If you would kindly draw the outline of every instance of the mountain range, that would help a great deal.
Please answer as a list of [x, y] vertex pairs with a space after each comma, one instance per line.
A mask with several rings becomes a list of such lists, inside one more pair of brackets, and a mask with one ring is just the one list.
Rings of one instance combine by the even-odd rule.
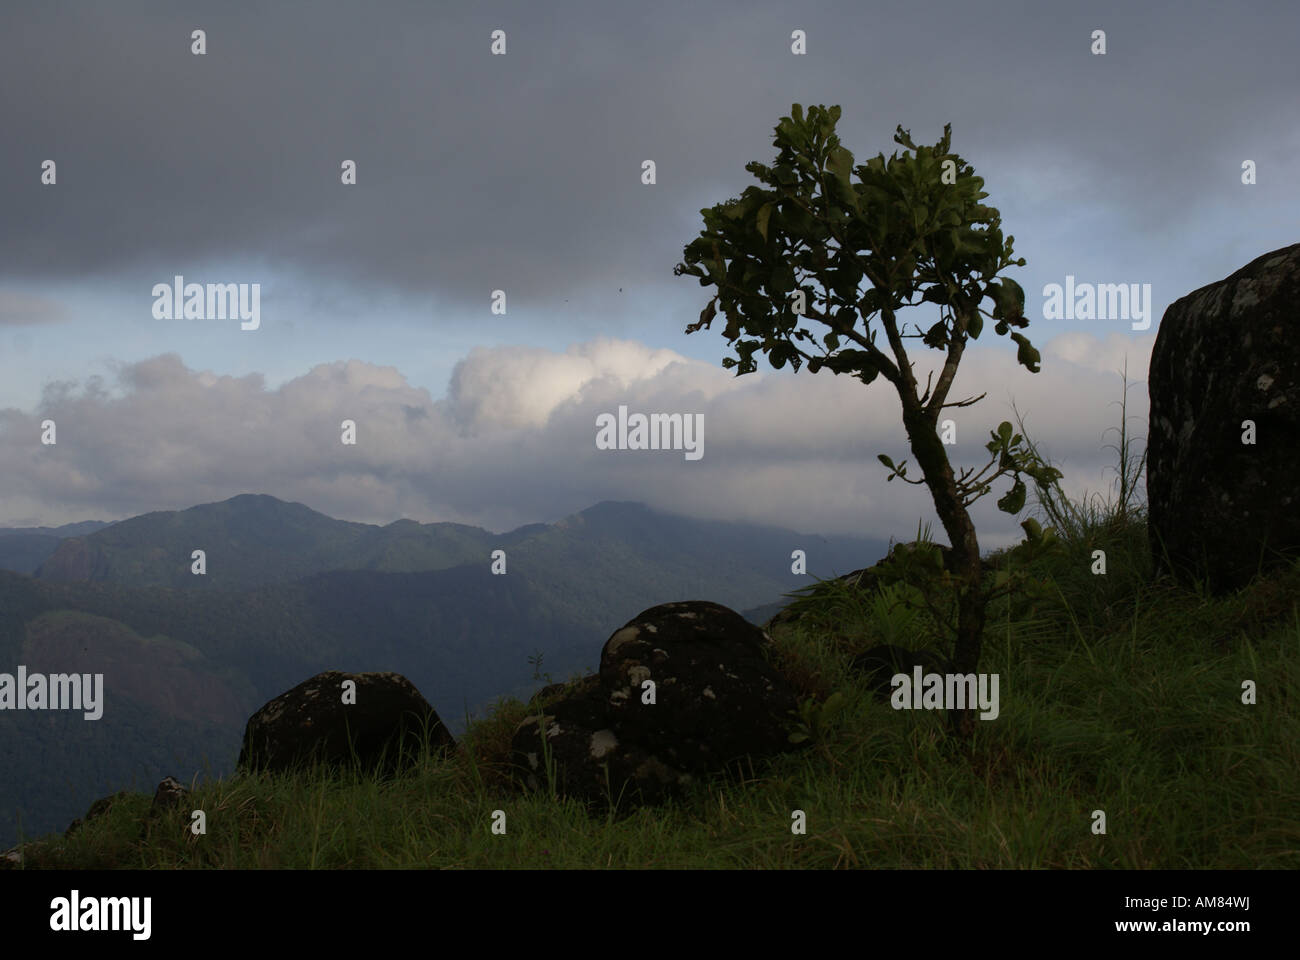
[[[553, 524], [531, 524], [503, 534], [459, 524], [401, 520], [382, 526], [344, 521], [269, 496], [245, 494], [225, 501], [105, 523], [96, 521], [56, 528], [0, 529], [0, 671], [103, 673], [104, 716], [94, 722], [68, 711], [0, 711], [0, 848], [28, 836], [64, 827], [96, 798], [119, 789], [150, 789], [164, 776], [226, 775], [233, 770], [246, 718], [268, 700], [322, 670], [400, 672], [414, 682], [454, 732], [500, 696], [526, 697], [543, 682], [593, 670], [607, 636], [645, 608], [674, 600], [709, 599], [765, 621], [792, 589], [870, 564], [888, 550], [879, 540], [795, 534], [775, 527], [706, 521], [663, 513], [635, 503], [604, 502]], [[809, 574], [791, 573], [794, 550], [805, 551]], [[492, 572], [493, 551], [504, 553], [505, 575]], [[204, 573], [194, 573], [197, 550], [203, 551]]]
[[89, 534], [110, 525], [101, 521], [86, 521], [53, 528], [47, 527], [0, 527], [0, 570], [10, 570], [26, 574], [34, 573], [57, 549], [65, 539]]

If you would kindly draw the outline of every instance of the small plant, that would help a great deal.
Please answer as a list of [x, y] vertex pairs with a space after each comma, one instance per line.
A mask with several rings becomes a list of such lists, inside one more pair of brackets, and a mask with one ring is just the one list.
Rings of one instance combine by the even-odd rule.
[[535, 681], [544, 680], [548, 685], [554, 682], [549, 672], [543, 672], [542, 669], [544, 654], [539, 648], [531, 655], [527, 657], [527, 662], [533, 669], [532, 679]]
[[910, 645], [917, 631], [920, 612], [915, 603], [909, 603], [913, 590], [906, 585], [900, 583], [881, 586], [871, 605], [871, 624], [873, 632], [884, 643], [899, 645]]
[[[1117, 454], [1116, 495], [1104, 497], [1099, 492], [1085, 493], [1078, 503], [1072, 502], [1061, 487], [1059, 475], [1045, 483], [1035, 479], [1035, 493], [1036, 505], [1044, 519], [1072, 546], [1088, 544], [1097, 531], [1123, 529], [1131, 516], [1140, 516], [1144, 508], [1139, 496], [1146, 466], [1147, 454], [1145, 449], [1139, 454], [1132, 452], [1136, 442], [1128, 430], [1127, 397], [1130, 385], [1127, 379], [1127, 361], [1121, 373], [1123, 385], [1119, 426], [1108, 428], [1119, 433], [1118, 443], [1106, 446]], [[1038, 446], [1026, 437], [1026, 442], [1033, 455], [1041, 459]], [[1016, 417], [1022, 433], [1025, 429], [1023, 419], [1017, 409]]]
[[819, 702], [814, 698], [806, 698], [799, 703], [799, 718], [788, 738], [790, 743], [796, 744], [808, 741], [824, 745], [835, 721], [843, 711], [846, 701], [842, 692], [836, 691], [823, 702]]
[[[886, 559], [874, 568], [879, 583], [880, 597], [888, 597], [888, 604], [880, 600], [872, 612], [887, 632], [897, 624], [914, 625], [916, 612], [925, 611], [941, 633], [955, 634], [959, 619], [960, 579], [947, 569], [941, 548], [931, 540], [929, 524], [922, 529], [920, 523], [914, 543], [895, 545]], [[1050, 593], [1048, 586], [1030, 572], [1031, 565], [1060, 550], [1061, 544], [1052, 528], [1044, 529], [1031, 517], [1020, 523], [1026, 539], [1004, 552], [999, 568], [993, 572], [991, 583], [985, 583], [983, 589], [989, 603], [1014, 593], [1032, 601], [1044, 600]]]

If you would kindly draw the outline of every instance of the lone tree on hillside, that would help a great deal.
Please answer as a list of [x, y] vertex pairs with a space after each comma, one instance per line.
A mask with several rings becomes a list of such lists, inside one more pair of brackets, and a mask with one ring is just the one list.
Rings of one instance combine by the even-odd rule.
[[[979, 545], [968, 509], [1000, 476], [1011, 475], [1015, 482], [997, 505], [1012, 515], [1023, 509], [1027, 489], [1021, 473], [1045, 485], [1061, 475], [1036, 456], [1006, 421], [990, 434], [988, 465], [954, 474], [939, 434], [941, 411], [973, 404], [984, 396], [951, 401], [947, 398], [968, 340], [983, 332], [985, 315], [1018, 344], [1017, 360], [1035, 373], [1041, 356], [1017, 328], [1025, 328], [1023, 289], [1012, 279], [995, 279], [1001, 269], [1026, 262], [1012, 259], [1012, 236], [1003, 241], [998, 210], [981, 204], [983, 180], [950, 147], [951, 125], [936, 146], [917, 147], [900, 125], [893, 139], [916, 154], [879, 156], [860, 166], [834, 133], [841, 107], [795, 105], [774, 129], [779, 152], [773, 168], [753, 161], [745, 168], [772, 189], [746, 188], [740, 198], [701, 211], [706, 228], [687, 247], [674, 275], [689, 274], [718, 289], [688, 333], [708, 327], [720, 310], [728, 321], [723, 333], [738, 355], [722, 361], [740, 375], [756, 371], [755, 350], [761, 350], [775, 369], [807, 362], [809, 370], [851, 374], [867, 384], [882, 376], [898, 392], [906, 435], [924, 479], [907, 479], [905, 466], [880, 455], [892, 478], [927, 486], [952, 548], [944, 570], [937, 550], [916, 560], [930, 590], [943, 583], [956, 604], [956, 622], [942, 621], [954, 632], [953, 670], [963, 674], [977, 672], [987, 602], [1020, 583], [1003, 572], [991, 587], [984, 586]], [[926, 347], [947, 351], [937, 382], [931, 372], [922, 392], [903, 342], [919, 338]], [[898, 310], [924, 302], [938, 305], [940, 321], [910, 334], [899, 323]], [[1033, 520], [1022, 523], [1028, 539], [1016, 549], [1026, 558], [1050, 540]], [[953, 730], [972, 733], [976, 712], [970, 708], [950, 713]], [[799, 323], [809, 317], [829, 328], [819, 341]], [[878, 316], [886, 345], [879, 347], [871, 321]], [[995, 306], [990, 314], [979, 307], [987, 297]]]

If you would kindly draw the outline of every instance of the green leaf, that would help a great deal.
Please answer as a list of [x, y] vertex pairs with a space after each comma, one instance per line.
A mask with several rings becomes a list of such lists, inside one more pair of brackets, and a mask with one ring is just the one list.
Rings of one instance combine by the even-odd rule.
[[689, 325], [685, 330], [688, 334], [708, 327], [716, 315], [716, 297], [713, 297], [701, 312], [698, 323]]
[[895, 465], [892, 459], [888, 455], [878, 455], [879, 461], [888, 468], [897, 471]]
[[1017, 357], [1018, 362], [1023, 365], [1031, 372], [1039, 372], [1038, 365], [1041, 361], [1041, 355], [1031, 344], [1029, 340], [1022, 334], [1012, 332], [1010, 336], [1019, 346]]
[[940, 320], [927, 331], [923, 338], [923, 342], [929, 347], [937, 349], [943, 347], [947, 341], [947, 328], [945, 320]]
[[758, 211], [756, 218], [755, 225], [757, 230], [765, 242], [768, 240], [768, 227], [770, 218], [774, 208], [774, 204], [770, 202], [763, 205]]
[[1004, 512], [1014, 514], [1023, 509], [1026, 497], [1026, 486], [1023, 481], [1017, 478], [1011, 490], [1004, 496], [997, 501], [997, 506]]
[[853, 166], [854, 158], [851, 152], [840, 145], [828, 153], [826, 167], [832, 175], [837, 197], [840, 201], [856, 212], [860, 211], [859, 198], [851, 183], [850, 174]]
[[880, 371], [877, 366], [872, 366], [861, 370], [856, 374], [857, 378], [865, 385], [870, 385], [879, 375]]
[[1003, 294], [1003, 302], [1007, 309], [1006, 316], [1023, 317], [1023, 312], [1025, 297], [1024, 291], [1014, 279], [1004, 278], [1000, 281]]

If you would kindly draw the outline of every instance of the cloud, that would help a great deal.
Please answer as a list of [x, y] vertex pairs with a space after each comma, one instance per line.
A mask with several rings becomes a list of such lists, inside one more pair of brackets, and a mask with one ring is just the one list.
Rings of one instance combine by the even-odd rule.
[[[591, 342], [570, 346], [562, 355], [542, 348], [522, 347], [476, 348], [455, 368], [449, 386], [448, 413], [461, 427], [474, 430], [491, 427], [542, 426], [560, 405], [576, 401], [602, 380], [626, 389], [632, 382], [661, 374], [672, 363], [686, 360], [669, 349], [649, 350], [640, 344], [603, 338]], [[708, 365], [690, 362], [697, 369]]]
[[[765, 373], [741, 376], [632, 341], [599, 339], [556, 351], [518, 347], [476, 348], [456, 366], [447, 397], [435, 400], [395, 368], [352, 360], [320, 365], [272, 390], [259, 374], [239, 378], [189, 369], [172, 353], [118, 368], [111, 390], [98, 378], [49, 386], [35, 411], [0, 410], [0, 458], [7, 465], [2, 517], [38, 517], [50, 524], [92, 517], [113, 518], [219, 500], [244, 492], [268, 493], [346, 519], [385, 523], [403, 516], [479, 524], [497, 530], [559, 517], [605, 499], [641, 500], [663, 510], [713, 518], [770, 523], [810, 532], [906, 537], [927, 517], [941, 536], [925, 490], [886, 481], [877, 453], [910, 460], [895, 394], [883, 380], [867, 387], [847, 376]], [[1152, 338], [1132, 339], [1072, 334], [1045, 345], [1042, 372], [1034, 376], [1016, 364], [1014, 348], [1001, 342], [968, 350], [951, 397], [989, 391], [979, 405], [948, 411], [957, 428], [953, 465], [981, 463], [989, 431], [1019, 408], [1031, 435], [1066, 472], [1065, 489], [1075, 494], [1104, 487], [1106, 429], [1118, 423], [1119, 365], [1127, 352], [1130, 372], [1146, 370]], [[703, 415], [703, 458], [688, 462], [681, 451], [597, 450], [596, 415], [616, 412], [621, 404], [631, 412]], [[975, 508], [988, 547], [1013, 537], [1016, 521], [995, 511], [992, 495]], [[1129, 416], [1144, 425], [1147, 397], [1141, 379], [1130, 390]], [[45, 418], [57, 423], [57, 445], [38, 442]], [[343, 420], [357, 423], [357, 444], [341, 443]]]
[[[974, 163], [1020, 244], [1034, 270], [1053, 280], [1079, 260], [1104, 279], [1131, 267], [1152, 280], [1151, 251], [1180, 250], [1155, 282], [1177, 290], [1189, 257], [1210, 257], [1215, 271], [1240, 258], [1221, 248], [1243, 236], [1256, 253], [1268, 249], [1261, 223], [1280, 220], [1268, 233], [1285, 237], [1298, 209], [1295, 178], [1271, 176], [1245, 192], [1235, 174], [1247, 156], [1263, 171], [1291, 169], [1295, 123], [1293, 52], [1296, 5], [1278, 3], [1247, 18], [1221, 4], [1183, 3], [1175, 11], [1114, 0], [1075, 10], [1016, 2], [899, 4], [886, 26], [857, 0], [792, 7], [776, 0], [702, 4], [660, 0], [652, 9], [573, 0], [561, 18], [534, 2], [494, 5], [491, 18], [472, 4], [387, 4], [381, 16], [356, 4], [318, 3], [308, 42], [301, 13], [290, 6], [123, 2], [108, 7], [0, 3], [0, 36], [24, 37], [0, 57], [0, 86], [16, 89], [36, 79], [34, 98], [0, 100], [6, 215], [0, 219], [0, 273], [70, 282], [100, 274], [148, 284], [177, 273], [198, 275], [226, 261], [254, 261], [365, 296], [394, 291], [476, 309], [497, 286], [552, 307], [617, 290], [678, 289], [668, 270], [701, 226], [697, 212], [756, 182], [743, 165], [773, 157], [772, 130], [794, 101], [843, 105], [839, 134], [860, 160], [896, 150], [891, 135], [899, 122], [930, 143], [953, 121], [955, 150]], [[881, 77], [912, 77], [923, 44], [926, 82], [879, 89]], [[42, 185], [32, 157], [58, 161], [58, 185]], [[197, 15], [209, 35], [208, 55], [189, 53]], [[1089, 34], [1104, 20], [1110, 52], [1092, 57]], [[489, 33], [499, 25], [509, 36], [506, 56], [491, 55]], [[808, 33], [809, 56], [787, 51], [795, 27]], [[345, 158], [359, 165], [355, 188], [339, 183]], [[645, 158], [659, 165], [654, 187], [639, 182]], [[972, 60], [969, 50], [1016, 51]]]
[[50, 299], [13, 290], [0, 289], [0, 327], [52, 323], [67, 320], [67, 314], [61, 305]]

